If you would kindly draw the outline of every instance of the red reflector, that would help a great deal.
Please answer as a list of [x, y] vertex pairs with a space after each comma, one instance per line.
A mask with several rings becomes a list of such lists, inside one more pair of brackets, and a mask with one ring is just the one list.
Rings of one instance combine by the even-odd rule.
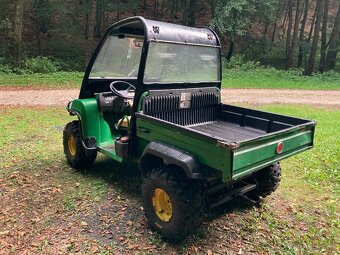
[[283, 152], [284, 146], [283, 142], [279, 142], [276, 148], [276, 153], [281, 154]]

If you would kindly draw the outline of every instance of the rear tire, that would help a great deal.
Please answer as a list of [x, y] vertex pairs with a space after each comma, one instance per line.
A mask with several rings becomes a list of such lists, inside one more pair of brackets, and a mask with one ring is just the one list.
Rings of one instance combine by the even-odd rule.
[[281, 168], [279, 162], [274, 164], [255, 173], [254, 176], [255, 179], [258, 184], [258, 186], [255, 190], [251, 191], [247, 194], [246, 195], [250, 198], [257, 201], [261, 198], [268, 196], [277, 189], [281, 180]]
[[166, 170], [159, 168], [155, 168], [147, 173], [143, 183], [144, 210], [149, 224], [152, 229], [155, 229], [171, 242], [177, 242], [182, 240], [187, 236], [194, 233], [199, 228], [202, 223], [204, 204], [203, 194], [201, 189], [197, 182], [189, 179], [185, 176], [171, 170], [173, 169]]
[[95, 160], [97, 155], [97, 150], [86, 150], [83, 146], [81, 138], [80, 131], [79, 121], [72, 121], [67, 124], [64, 129], [63, 134], [63, 139], [64, 153], [67, 159], [67, 162], [73, 167], [77, 169], [83, 169], [87, 168], [91, 166]]

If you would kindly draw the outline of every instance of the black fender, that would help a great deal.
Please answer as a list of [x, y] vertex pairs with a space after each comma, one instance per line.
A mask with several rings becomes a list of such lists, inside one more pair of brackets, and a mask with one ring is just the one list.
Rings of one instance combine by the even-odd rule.
[[205, 179], [210, 178], [212, 173], [203, 170], [195, 159], [194, 156], [189, 153], [170, 145], [160, 142], [156, 141], [152, 141], [145, 147], [144, 151], [140, 160], [141, 171], [144, 178], [147, 172], [156, 167], [160, 165], [172, 165], [180, 167], [184, 172], [187, 177], [193, 179]]

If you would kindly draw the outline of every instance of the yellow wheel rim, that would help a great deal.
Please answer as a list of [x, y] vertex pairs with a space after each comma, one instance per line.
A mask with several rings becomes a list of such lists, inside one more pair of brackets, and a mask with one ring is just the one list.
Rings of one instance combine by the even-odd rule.
[[69, 151], [72, 156], [75, 156], [76, 152], [76, 140], [74, 136], [72, 135], [70, 135], [68, 139], [68, 147]]
[[162, 189], [158, 188], [156, 189], [155, 190], [152, 199], [152, 201], [155, 212], [159, 219], [163, 221], [164, 222], [169, 222], [172, 217], [173, 212], [172, 209], [172, 204], [168, 194]]

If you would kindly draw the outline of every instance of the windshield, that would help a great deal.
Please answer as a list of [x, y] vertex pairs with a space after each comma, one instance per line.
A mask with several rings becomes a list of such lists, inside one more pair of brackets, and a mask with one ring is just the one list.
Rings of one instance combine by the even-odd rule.
[[141, 56], [141, 52], [143, 44], [143, 38], [129, 37], [127, 36], [121, 37], [110, 35], [106, 40], [101, 49], [95, 61], [89, 76], [91, 78], [122, 78], [127, 77], [136, 78], [138, 74], [140, 60]]
[[219, 73], [220, 69], [219, 48], [215, 47], [211, 47], [191, 45], [159, 42], [150, 42], [144, 77], [144, 83], [151, 83], [186, 82], [208, 82], [219, 81], [220, 77]]

